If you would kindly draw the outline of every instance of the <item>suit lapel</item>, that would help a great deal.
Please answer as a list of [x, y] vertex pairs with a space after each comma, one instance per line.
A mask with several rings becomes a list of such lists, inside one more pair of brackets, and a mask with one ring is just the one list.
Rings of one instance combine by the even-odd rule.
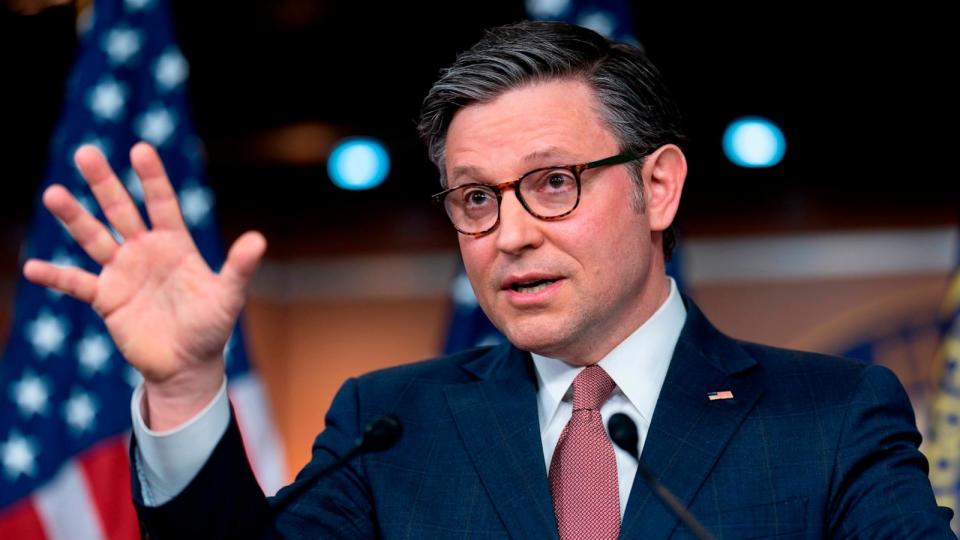
[[[704, 317], [693, 303], [685, 298], [687, 309], [687, 320], [677, 345], [659, 397], [641, 458], [655, 476], [685, 504], [689, 506], [727, 444], [762, 393], [762, 370], [734, 341], [717, 331]], [[627, 505], [621, 534], [621, 538], [666, 539], [679, 522], [660, 501], [638, 474], [635, 479]], [[707, 393], [728, 390], [733, 393], [733, 399], [709, 401]]]
[[542, 538], [549, 533], [553, 539], [558, 537], [543, 455], [536, 401], [536, 380], [529, 355], [509, 346], [499, 347], [463, 367], [480, 380], [471, 383], [451, 385], [445, 389], [447, 400], [458, 430], [484, 487], [512, 538]]

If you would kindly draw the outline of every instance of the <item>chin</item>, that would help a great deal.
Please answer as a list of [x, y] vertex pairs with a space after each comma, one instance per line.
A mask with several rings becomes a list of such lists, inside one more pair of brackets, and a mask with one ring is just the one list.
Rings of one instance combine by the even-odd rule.
[[564, 314], [549, 310], [534, 312], [517, 311], [507, 307], [501, 310], [484, 310], [495, 327], [506, 337], [508, 341], [520, 350], [531, 352], [559, 359], [570, 347], [570, 343], [577, 334], [575, 320]]
[[533, 352], [546, 356], [557, 357], [565, 347], [566, 340], [562, 334], [558, 332], [555, 325], [521, 324], [515, 324], [509, 327], [511, 331], [505, 332], [501, 330], [510, 342], [516, 347], [524, 351]]

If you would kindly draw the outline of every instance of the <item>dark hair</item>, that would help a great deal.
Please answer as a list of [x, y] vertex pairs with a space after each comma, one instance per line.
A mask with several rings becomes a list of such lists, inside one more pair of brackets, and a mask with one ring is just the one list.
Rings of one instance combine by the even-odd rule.
[[[439, 169], [442, 182], [445, 186], [445, 147], [447, 130], [454, 114], [462, 108], [474, 103], [491, 101], [507, 91], [532, 83], [560, 79], [582, 80], [593, 89], [599, 103], [601, 114], [620, 144], [620, 151], [632, 151], [642, 159], [664, 144], [683, 144], [679, 110], [658, 71], [639, 47], [611, 41], [589, 29], [564, 23], [525, 21], [488, 30], [480, 41], [467, 51], [459, 55], [453, 65], [443, 70], [424, 100], [417, 130], [428, 148], [430, 159]], [[644, 211], [641, 170], [642, 160], [630, 171], [638, 186], [635, 202], [638, 211]], [[676, 240], [673, 226], [663, 232], [663, 249], [665, 260], [670, 260]]]

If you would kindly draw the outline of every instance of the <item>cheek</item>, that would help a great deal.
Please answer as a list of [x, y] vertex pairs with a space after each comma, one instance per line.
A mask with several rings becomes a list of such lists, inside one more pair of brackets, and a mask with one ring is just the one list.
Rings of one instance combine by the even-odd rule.
[[579, 261], [580, 265], [592, 273], [610, 257], [611, 245], [620, 234], [616, 220], [612, 220], [602, 212], [584, 212], [571, 220], [555, 222], [550, 239], [562, 251]]
[[465, 263], [465, 265], [469, 259], [471, 261], [480, 259], [483, 252], [481, 239], [465, 235], [459, 234], [458, 235], [459, 248]]
[[[563, 229], [557, 229], [554, 238], [562, 250], [576, 259], [585, 274], [591, 277], [590, 286], [596, 285], [600, 291], [608, 290], [612, 284], [611, 280], [618, 279], [635, 267], [643, 264], [644, 251], [649, 243], [649, 229], [644, 220], [644, 216], [634, 210], [629, 201], [623, 200], [602, 207], [591, 213], [584, 212], [579, 219], [564, 223]], [[595, 294], [603, 295], [602, 291]]]
[[459, 235], [459, 243], [461, 255], [465, 270], [470, 281], [474, 288], [479, 293], [483, 293], [484, 287], [477, 287], [486, 281], [486, 277], [484, 274], [492, 265], [492, 257], [493, 250], [486, 248], [488, 242], [484, 242], [485, 238], [478, 239], [473, 237], [463, 235]]

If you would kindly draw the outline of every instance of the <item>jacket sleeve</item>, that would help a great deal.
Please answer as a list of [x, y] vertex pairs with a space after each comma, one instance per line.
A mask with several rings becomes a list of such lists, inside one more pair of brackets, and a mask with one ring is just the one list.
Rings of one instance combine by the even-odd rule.
[[[377, 537], [371, 499], [360, 457], [311, 481], [309, 477], [349, 451], [359, 436], [356, 382], [350, 379], [338, 392], [325, 419], [326, 427], [315, 441], [311, 460], [291, 485], [284, 488], [272, 499], [265, 497], [257, 482], [246, 457], [239, 429], [231, 411], [230, 425], [199, 473], [179, 495], [161, 506], [148, 507], [144, 504], [136, 471], [132, 473], [133, 496], [143, 536], [154, 540], [192, 538], [242, 538], [263, 539], [286, 538], [345, 538], [356, 539]], [[131, 445], [131, 463], [135, 454], [135, 439]], [[305, 483], [302, 489], [294, 487]]]
[[928, 462], [919, 450], [921, 437], [917, 430], [912, 409], [905, 390], [891, 371], [881, 366], [869, 366], [862, 371], [862, 377], [845, 410], [844, 428], [840, 438], [831, 486], [830, 538], [859, 539], [957, 539], [950, 529], [951, 510], [937, 506], [928, 477]]

